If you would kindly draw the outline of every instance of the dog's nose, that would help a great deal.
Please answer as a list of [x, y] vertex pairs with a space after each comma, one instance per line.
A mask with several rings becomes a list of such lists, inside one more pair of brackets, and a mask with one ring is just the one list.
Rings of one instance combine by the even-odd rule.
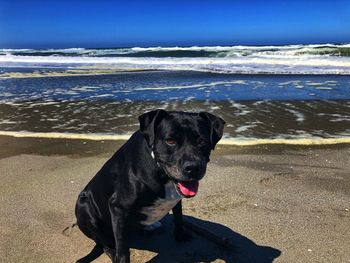
[[199, 171], [200, 167], [199, 163], [198, 162], [190, 161], [185, 161], [183, 164], [183, 172], [187, 175], [197, 175]]

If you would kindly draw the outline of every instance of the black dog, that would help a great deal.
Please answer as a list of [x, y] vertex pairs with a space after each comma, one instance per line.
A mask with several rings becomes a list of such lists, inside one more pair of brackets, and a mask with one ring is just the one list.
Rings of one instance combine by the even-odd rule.
[[198, 113], [170, 112], [162, 110], [155, 110], [139, 116], [140, 130], [134, 133], [130, 139], [111, 157], [80, 194], [78, 198], [75, 211], [79, 228], [86, 236], [94, 240], [96, 244], [92, 251], [86, 256], [76, 262], [91, 262], [104, 252], [108, 254], [113, 262], [130, 262], [130, 256], [127, 238], [130, 231], [139, 228], [150, 226], [162, 218], [172, 209], [175, 227], [174, 232], [176, 240], [183, 241], [189, 238], [183, 228], [181, 199], [196, 195], [198, 188], [198, 181], [203, 178], [210, 153], [222, 136], [225, 122], [220, 118], [205, 112]]

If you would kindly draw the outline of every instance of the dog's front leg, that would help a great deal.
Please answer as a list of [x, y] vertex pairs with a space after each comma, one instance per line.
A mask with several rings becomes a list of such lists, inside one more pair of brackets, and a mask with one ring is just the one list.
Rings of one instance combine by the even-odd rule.
[[126, 209], [122, 209], [114, 205], [113, 206], [113, 202], [110, 202], [109, 206], [110, 206], [111, 217], [113, 230], [113, 234], [115, 239], [115, 255], [112, 255], [112, 262], [115, 263], [130, 263], [130, 253], [127, 238], [127, 225], [128, 215], [126, 211]]
[[173, 214], [174, 222], [175, 227], [174, 230], [175, 239], [180, 242], [183, 242], [190, 241], [192, 237], [190, 233], [184, 229], [183, 222], [182, 208], [182, 204], [181, 199], [174, 207], [172, 210]]

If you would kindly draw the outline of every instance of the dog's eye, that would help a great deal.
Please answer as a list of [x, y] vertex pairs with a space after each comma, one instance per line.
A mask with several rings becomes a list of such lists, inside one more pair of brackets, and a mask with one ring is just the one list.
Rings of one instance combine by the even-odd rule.
[[172, 138], [168, 138], [167, 140], [166, 138], [166, 143], [170, 146], [172, 146], [176, 145], [176, 141]]

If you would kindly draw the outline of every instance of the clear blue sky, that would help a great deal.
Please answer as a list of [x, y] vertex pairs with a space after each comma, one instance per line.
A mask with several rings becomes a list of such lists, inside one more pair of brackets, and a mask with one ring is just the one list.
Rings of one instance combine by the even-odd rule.
[[218, 0], [210, 1], [186, 1], [146, 0], [142, 1], [72, 0], [0, 0], [0, 48], [10, 48], [89, 47], [153, 46], [164, 45], [168, 46], [181, 45], [226, 45], [245, 44], [254, 45], [300, 43], [311, 43], [350, 42], [350, 0], [335, 0], [331, 1], [313, 0], [300, 0], [258, 1], [240, 0], [222, 1]]

